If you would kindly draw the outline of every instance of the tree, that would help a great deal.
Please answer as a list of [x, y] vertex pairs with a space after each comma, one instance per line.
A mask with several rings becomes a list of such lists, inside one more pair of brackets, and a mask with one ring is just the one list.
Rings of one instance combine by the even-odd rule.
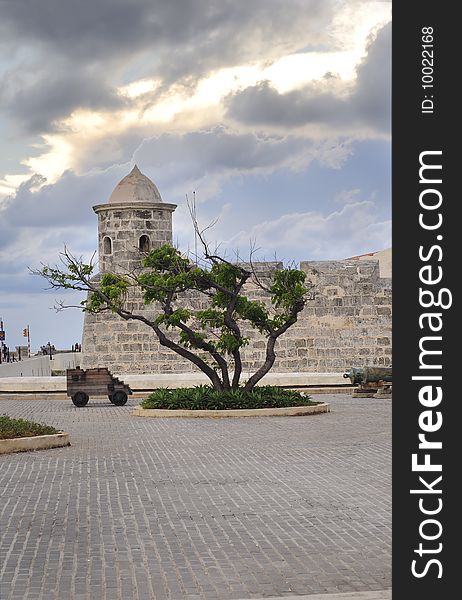
[[[276, 358], [275, 343], [296, 321], [305, 304], [309, 290], [305, 285], [306, 274], [298, 269], [286, 268], [276, 271], [270, 283], [263, 284], [250, 261], [249, 265], [232, 263], [215, 253], [211, 253], [194, 219], [195, 228], [204, 250], [201, 266], [185, 257], [175, 248], [167, 244], [151, 251], [144, 258], [142, 272], [126, 274], [106, 273], [99, 278], [93, 277], [94, 269], [93, 259], [88, 263], [74, 256], [65, 248], [61, 256], [61, 266], [45, 266], [32, 272], [45, 278], [52, 288], [79, 290], [88, 292], [87, 299], [82, 301], [80, 307], [84, 312], [96, 313], [111, 311], [125, 320], [139, 321], [152, 329], [161, 344], [190, 361], [206, 374], [215, 389], [221, 391], [239, 388], [242, 371], [241, 349], [250, 342], [241, 329], [243, 322], [248, 324], [266, 338], [266, 352], [264, 362], [246, 382], [243, 389], [250, 392], [272, 367]], [[140, 288], [145, 304], [154, 304], [160, 309], [156, 319], [148, 319], [142, 311], [136, 312], [128, 309], [126, 301], [130, 287]], [[248, 299], [243, 289], [250, 280], [266, 291], [271, 301], [271, 310], [261, 302]], [[192, 291], [198, 292], [208, 300], [207, 308], [195, 311], [188, 305], [187, 294]], [[176, 336], [169, 335], [169, 331], [176, 331]], [[59, 308], [69, 308], [62, 303]]]

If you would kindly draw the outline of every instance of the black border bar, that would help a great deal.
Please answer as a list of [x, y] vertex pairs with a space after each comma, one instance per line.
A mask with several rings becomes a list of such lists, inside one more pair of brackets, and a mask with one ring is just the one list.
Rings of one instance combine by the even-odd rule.
[[460, 81], [460, 54], [457, 49], [461, 29], [449, 3], [424, 0], [415, 3], [395, 2], [393, 8], [393, 76], [392, 99], [393, 121], [393, 336], [394, 340], [393, 455], [393, 600], [453, 599], [461, 594], [456, 578], [462, 553], [458, 548], [461, 518], [457, 510], [462, 504], [457, 492], [457, 485], [462, 478], [461, 460], [462, 422], [460, 418], [462, 363], [462, 318], [458, 313], [459, 299], [455, 285], [461, 276], [462, 252], [462, 227], [458, 219], [461, 194], [456, 188], [456, 181], [462, 171], [458, 163], [462, 150], [455, 146], [462, 130], [457, 88]]

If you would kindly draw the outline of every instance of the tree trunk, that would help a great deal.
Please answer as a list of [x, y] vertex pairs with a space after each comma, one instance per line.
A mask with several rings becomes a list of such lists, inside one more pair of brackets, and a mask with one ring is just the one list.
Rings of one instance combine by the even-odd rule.
[[240, 352], [239, 350], [235, 350], [233, 353], [234, 361], [235, 365], [233, 377], [232, 382], [232, 388], [233, 390], [238, 389], [240, 380], [240, 378], [242, 371], [242, 363], [241, 359]]
[[178, 345], [168, 338], [159, 329], [159, 333], [155, 330], [160, 342], [160, 344], [169, 348], [181, 356], [187, 359], [197, 366], [210, 380], [214, 388], [218, 391], [223, 391], [224, 387], [222, 382], [216, 372], [203, 361], [202, 359], [186, 349]]
[[[231, 388], [227, 361], [215, 350], [207, 343], [200, 340], [196, 340], [197, 348], [201, 349], [211, 354], [211, 355], [221, 369], [222, 377], [222, 388], [225, 390], [230, 390]], [[177, 327], [187, 334], [190, 340], [194, 340], [194, 331], [183, 323], [179, 323]]]
[[118, 309], [116, 312], [125, 320], [137, 320], [143, 322], [153, 330], [157, 336], [161, 345], [167, 347], [194, 364], [209, 378], [214, 388], [218, 391], [223, 391], [223, 384], [216, 372], [209, 366], [198, 356], [169, 339], [159, 327], [153, 322], [140, 315], [134, 315], [122, 309]]
[[264, 363], [249, 379], [244, 387], [244, 391], [251, 391], [255, 386], [269, 371], [272, 367], [275, 361], [276, 356], [274, 350], [276, 339], [275, 335], [271, 335], [268, 339], [266, 353], [266, 359]]
[[277, 338], [290, 328], [297, 320], [298, 313], [303, 309], [304, 303], [300, 302], [292, 308], [292, 313], [286, 322], [269, 336], [267, 343], [265, 363], [257, 370], [255, 374], [250, 377], [244, 388], [247, 391], [251, 391], [260, 380], [267, 374], [274, 364], [276, 356], [274, 349]]

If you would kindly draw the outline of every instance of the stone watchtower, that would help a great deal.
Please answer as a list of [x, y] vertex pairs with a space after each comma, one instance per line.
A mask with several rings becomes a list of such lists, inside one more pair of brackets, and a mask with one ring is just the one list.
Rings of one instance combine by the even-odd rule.
[[[163, 202], [156, 185], [137, 168], [136, 164], [131, 172], [120, 181], [113, 191], [107, 203], [94, 206], [93, 209], [98, 217], [98, 235], [99, 275], [109, 272], [124, 274], [140, 270], [143, 256], [152, 249], [167, 243], [172, 244], [172, 214], [177, 205]], [[90, 314], [85, 314], [82, 342], [82, 368], [92, 368], [98, 366], [106, 366], [117, 372], [150, 372], [152, 363], [159, 358], [159, 344], [150, 331], [140, 323], [124, 321], [112, 313]], [[127, 302], [129, 307], [146, 313], [146, 317], [155, 317], [150, 313], [154, 309], [144, 306], [140, 290], [131, 289]]]
[[94, 206], [93, 209], [98, 216], [98, 241], [100, 273], [110, 272], [125, 273], [131, 272], [140, 267], [142, 257], [147, 252], [166, 243], [172, 243], [172, 214], [177, 205], [164, 203], [156, 186], [149, 178], [142, 174], [136, 165], [131, 172], [118, 183], [110, 197], [108, 203]]

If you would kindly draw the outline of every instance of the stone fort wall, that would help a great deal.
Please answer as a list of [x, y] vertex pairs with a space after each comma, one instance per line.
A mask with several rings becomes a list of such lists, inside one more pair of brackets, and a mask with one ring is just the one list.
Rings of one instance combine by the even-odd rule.
[[[391, 277], [380, 277], [379, 261], [372, 258], [366, 260], [322, 261], [306, 261], [299, 265], [315, 286], [315, 293], [300, 315], [298, 322], [277, 341], [277, 358], [273, 372], [340, 372], [353, 366], [370, 365], [391, 366]], [[83, 348], [82, 368], [105, 366], [118, 373], [182, 373], [197, 371], [196, 367], [169, 350], [161, 347], [152, 331], [146, 325], [132, 321], [126, 322], [116, 315], [106, 313], [98, 315], [86, 314], [82, 344]], [[263, 363], [265, 351], [265, 339], [254, 331], [249, 331], [250, 343], [242, 352], [244, 371], [253, 371]], [[140, 296], [134, 294], [127, 300], [130, 308], [140, 310], [148, 317], [156, 317], [155, 307], [144, 307]], [[246, 290], [248, 297], [270, 303], [262, 290], [250, 284]], [[191, 294], [188, 300], [193, 308], [204, 307], [203, 298]], [[260, 264], [258, 268], [264, 272], [266, 264]], [[275, 264], [268, 264], [267, 269], [274, 268]]]

